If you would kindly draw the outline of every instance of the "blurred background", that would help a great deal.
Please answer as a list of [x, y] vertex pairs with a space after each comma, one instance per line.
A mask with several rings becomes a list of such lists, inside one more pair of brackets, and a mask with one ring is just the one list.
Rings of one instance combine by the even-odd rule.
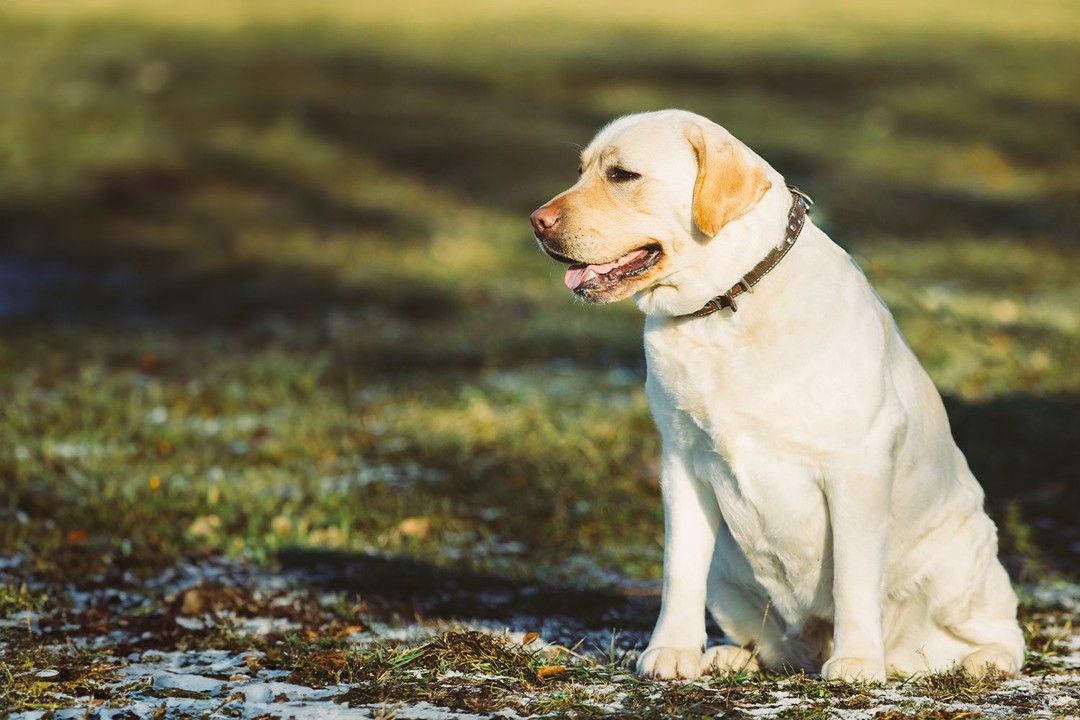
[[658, 445], [642, 391], [641, 317], [631, 305], [595, 308], [575, 303], [533, 241], [527, 214], [576, 178], [577, 150], [609, 119], [627, 112], [682, 106], [722, 123], [816, 200], [814, 219], [859, 260], [947, 399], [955, 433], [985, 486], [1011, 569], [1019, 580], [1077, 568], [1080, 412], [1080, 7], [1073, 0], [909, 2], [884, 6], [852, 0], [754, 2], [607, 0], [335, 1], [233, 0], [4, 0], [0, 16], [0, 553], [19, 556], [33, 574], [69, 577], [150, 572], [186, 553], [223, 552], [268, 562], [289, 546], [405, 555], [436, 564], [601, 583], [658, 577], [662, 523], [655, 481]]

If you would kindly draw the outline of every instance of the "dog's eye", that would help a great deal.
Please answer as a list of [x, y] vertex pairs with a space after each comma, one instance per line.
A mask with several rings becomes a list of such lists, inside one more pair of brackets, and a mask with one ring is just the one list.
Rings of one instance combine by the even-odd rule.
[[613, 167], [607, 171], [607, 177], [610, 181], [620, 183], [635, 180], [641, 177], [639, 173], [632, 172], [620, 167]]
[[580, 175], [579, 176], [583, 174], [583, 164], [579, 164], [577, 171], [577, 173]]

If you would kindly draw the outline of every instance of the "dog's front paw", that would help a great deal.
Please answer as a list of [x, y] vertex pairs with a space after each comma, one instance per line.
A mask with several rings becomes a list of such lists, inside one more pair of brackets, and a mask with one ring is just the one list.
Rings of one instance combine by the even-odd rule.
[[834, 657], [826, 662], [821, 672], [822, 677], [827, 680], [859, 681], [868, 682], [884, 682], [886, 678], [885, 666], [883, 661], [856, 657]]
[[657, 679], [692, 679], [698, 677], [701, 672], [701, 651], [697, 649], [683, 649], [667, 647], [650, 647], [648, 647], [638, 660], [638, 673], [646, 677]]
[[701, 661], [701, 673], [716, 675], [725, 675], [743, 672], [755, 672], [759, 670], [759, 665], [753, 654], [745, 648], [729, 645], [719, 645], [707, 649]]

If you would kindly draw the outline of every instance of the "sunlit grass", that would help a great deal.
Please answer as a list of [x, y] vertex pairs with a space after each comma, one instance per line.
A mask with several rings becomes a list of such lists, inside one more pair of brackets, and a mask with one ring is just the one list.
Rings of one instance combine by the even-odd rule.
[[1014, 5], [998, 0], [979, 4], [977, 12], [963, 3], [944, 5], [927, 0], [918, 0], [885, 9], [854, 0], [832, 0], [809, 11], [804, 4], [791, 0], [781, 0], [719, 7], [705, 0], [694, 0], [664, 7], [644, 0], [605, 1], [582, 4], [567, 0], [512, 2], [477, 0], [450, 5], [433, 0], [375, 1], [352, 3], [318, 0], [301, 4], [280, 0], [252, 3], [245, 0], [198, 0], [164, 5], [154, 0], [73, 0], [60, 5], [24, 0], [7, 0], [6, 9], [16, 14], [64, 20], [75, 18], [112, 19], [125, 16], [149, 24], [179, 23], [202, 27], [231, 28], [252, 23], [291, 24], [329, 21], [351, 25], [373, 25], [409, 31], [475, 32], [478, 27], [514, 28], [523, 35], [547, 23], [548, 33], [531, 33], [535, 43], [558, 44], [564, 41], [553, 18], [590, 27], [620, 25], [647, 28], [658, 34], [689, 34], [695, 30], [718, 34], [727, 40], [745, 37], [758, 43], [765, 38], [803, 38], [804, 42], [823, 35], [828, 39], [844, 38], [849, 44], [860, 46], [878, 35], [895, 35], [921, 31], [937, 37], [956, 34], [1071, 40], [1078, 21], [1075, 8], [1065, 0], [1035, 2], [1018, 14]]
[[[30, 279], [39, 311], [5, 321], [9, 334], [0, 350], [0, 467], [8, 489], [0, 548], [29, 555], [40, 572], [92, 574], [117, 565], [147, 570], [184, 552], [205, 548], [267, 559], [288, 544], [407, 554], [520, 574], [579, 572], [583, 555], [603, 570], [655, 578], [661, 520], [655, 486], [658, 445], [641, 388], [640, 318], [632, 306], [589, 308], [573, 302], [530, 236], [526, 213], [573, 180], [577, 145], [614, 114], [681, 105], [717, 118], [816, 198], [815, 218], [858, 257], [942, 391], [974, 403], [957, 430], [975, 438], [973, 466], [1003, 450], [1042, 479], [1039, 509], [1072, 496], [1059, 455], [1072, 416], [1043, 400], [1080, 391], [1077, 255], [1067, 230], [1077, 218], [1076, 76], [1056, 70], [1077, 64], [1070, 3], [949, 5], [918, 1], [884, 10], [848, 0], [808, 9], [787, 0], [749, 5], [616, 3], [268, 3], [81, 0], [60, 5], [11, 0], [0, 11], [0, 251], [59, 272], [64, 281]], [[1026, 502], [995, 462], [984, 461], [994, 512]], [[1009, 424], [1018, 392], [1036, 422]]]

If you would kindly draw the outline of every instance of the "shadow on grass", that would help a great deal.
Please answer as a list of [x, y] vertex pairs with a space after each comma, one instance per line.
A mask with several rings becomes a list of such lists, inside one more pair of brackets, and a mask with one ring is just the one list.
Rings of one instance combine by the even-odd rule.
[[[325, 589], [354, 593], [373, 615], [409, 619], [475, 621], [507, 624], [516, 629], [538, 629], [549, 640], [571, 644], [586, 636], [618, 629], [624, 633], [623, 642], [643, 642], [650, 632], [660, 604], [655, 590], [637, 594], [616, 589], [576, 587], [537, 580], [525, 581], [459, 568], [439, 568], [416, 560], [293, 547], [280, 551], [276, 557], [285, 571], [301, 572], [306, 579]], [[1002, 555], [1014, 578], [1025, 583], [1045, 577], [1047, 570], [1072, 576], [1080, 564], [1080, 534], [1075, 524], [1075, 509], [1080, 506], [1080, 456], [1075, 441], [1080, 435], [1080, 399], [1011, 396], [978, 403], [946, 398], [955, 436], [987, 493], [988, 508], [998, 522]], [[490, 490], [489, 503], [504, 495], [496, 486], [485, 490], [484, 483], [500, 480], [474, 477], [470, 492], [483, 496]], [[530, 507], [513, 507], [512, 512], [531, 519], [544, 515]], [[530, 540], [525, 535], [515, 539], [512, 521], [499, 531], [504, 540]], [[515, 462], [520, 472], [529, 471]]]
[[[355, 262], [364, 263], [364, 243], [426, 245], [437, 229], [413, 211], [368, 204], [363, 190], [344, 196], [336, 191], [337, 178], [296, 171], [305, 162], [303, 146], [276, 158], [257, 157], [257, 147], [224, 150], [214, 138], [237, 129], [254, 134], [285, 121], [342, 160], [374, 162], [445, 196], [522, 217], [515, 243], [530, 244], [526, 213], [573, 179], [574, 143], [583, 143], [613, 114], [590, 100], [617, 86], [627, 90], [626, 111], [643, 102], [690, 106], [724, 121], [725, 109], [750, 130], [749, 143], [800, 183], [829, 190], [824, 202], [844, 244], [881, 233], [913, 239], [927, 233], [1008, 233], [1020, 242], [1032, 236], [1061, 237], [1054, 229], [1080, 222], [1076, 198], [1068, 194], [1008, 202], [961, 190], [913, 188], [883, 176], [861, 176], [846, 166], [841, 146], [798, 150], [789, 140], [811, 126], [820, 129], [905, 97], [915, 87], [953, 90], [980, 112], [981, 141], [1000, 149], [1021, 164], [1062, 163], [1080, 154], [1072, 129], [1077, 112], [1070, 104], [1020, 99], [967, 81], [979, 47], [932, 59], [901, 47], [868, 59], [748, 51], [713, 56], [683, 52], [650, 39], [655, 52], [628, 54], [623, 48], [643, 39], [620, 30], [591, 44], [591, 53], [555, 52], [538, 67], [536, 58], [512, 55], [487, 70], [366, 47], [357, 38], [325, 27], [240, 31], [222, 36], [158, 29], [146, 40], [139, 27], [88, 26], [60, 62], [79, 66], [74, 75], [101, 98], [94, 112], [118, 114], [115, 136], [101, 135], [101, 155], [72, 170], [79, 180], [62, 189], [8, 198], [0, 207], [0, 250], [22, 256], [30, 253], [81, 266], [100, 294], [58, 289], [50, 305], [65, 321], [112, 324], [139, 311], [210, 328], [246, 323], [259, 314], [291, 315], [384, 303], [408, 322], [469, 310], [469, 299], [415, 276], [390, 277], [361, 289], [344, 285], [334, 272], [298, 269], [274, 251], [290, 230], [359, 235]], [[900, 119], [896, 133], [959, 140], [965, 128], [952, 115], [910, 112]], [[108, 144], [145, 125], [158, 137], [144, 157], [105, 162]], [[239, 235], [256, 226], [280, 229], [255, 256], [234, 249]], [[147, 60], [166, 70], [160, 89], [129, 106]], [[25, 142], [66, 142], [64, 120], [46, 118], [47, 108], [25, 108], [53, 131]], [[191, 195], [221, 190], [225, 202], [211, 210], [191, 203]], [[789, 125], [760, 130], [753, 113], [791, 117]], [[252, 196], [270, 211], [260, 216], [242, 208]], [[1015, 130], [1019, 116], [1040, 133], [1020, 137]], [[1031, 57], [1054, 56], [1055, 48], [1026, 49]], [[29, 37], [45, 31], [26, 25]]]
[[618, 630], [624, 643], [647, 640], [659, 610], [659, 597], [657, 591], [633, 592], [607, 588], [586, 588], [545, 582], [541, 580], [525, 581], [464, 570], [439, 568], [410, 559], [297, 548], [279, 551], [277, 559], [284, 570], [301, 573], [304, 579], [328, 590], [354, 594], [371, 615], [410, 620], [449, 620], [507, 624], [514, 629], [537, 630], [549, 641], [573, 645], [586, 636]]
[[[999, 525], [1000, 552], [1015, 580], [1026, 583], [1046, 578], [1048, 572], [1073, 576], [1080, 565], [1080, 534], [1075, 522], [1075, 510], [1080, 504], [1080, 458], [1075, 441], [1080, 435], [1080, 397], [1046, 398], [1019, 395], [977, 402], [946, 398], [955, 436], [987, 494], [987, 508]], [[552, 618], [576, 628], [600, 629], [617, 620], [627, 630], [649, 630], [656, 598], [628, 597], [618, 591], [547, 586], [539, 581], [524, 582], [458, 568], [440, 570], [416, 561], [293, 548], [279, 554], [283, 567], [312, 571], [318, 583], [339, 590], [352, 590], [384, 609], [406, 616], [451, 619], [476, 618], [502, 622], [521, 617]], [[448, 482], [428, 484], [415, 492], [445, 493], [457, 516], [466, 517], [475, 506], [500, 509], [500, 520], [488, 523], [486, 529], [501, 540], [522, 544], [526, 557], [551, 558], [565, 552], [566, 528], [548, 533], [544, 520], [560, 512], [558, 505], [587, 500], [600, 513], [630, 503], [640, 537], [658, 537], [662, 530], [659, 524], [650, 531], [644, 490], [617, 486], [616, 479], [587, 488], [579, 485], [578, 497], [534, 465], [534, 458], [499, 455], [488, 472], [470, 474], [468, 483]], [[506, 468], [526, 477], [537, 475], [538, 488], [526, 494], [510, 486]], [[571, 522], [585, 527], [594, 521], [587, 511]], [[593, 548], [597, 557], [605, 555], [603, 546]], [[463, 569], [471, 565], [467, 554], [461, 561]], [[573, 552], [588, 554], [590, 549], [581, 546]]]
[[1011, 395], [982, 401], [969, 401], [948, 397], [946, 403], [954, 436], [966, 456], [972, 470], [986, 491], [988, 508], [998, 521], [1002, 550], [1015, 574], [1038, 571], [1040, 565], [1075, 576], [1080, 565], [1080, 531], [1075, 520], [1080, 497], [1080, 397], [1043, 397], [1028, 395]]

